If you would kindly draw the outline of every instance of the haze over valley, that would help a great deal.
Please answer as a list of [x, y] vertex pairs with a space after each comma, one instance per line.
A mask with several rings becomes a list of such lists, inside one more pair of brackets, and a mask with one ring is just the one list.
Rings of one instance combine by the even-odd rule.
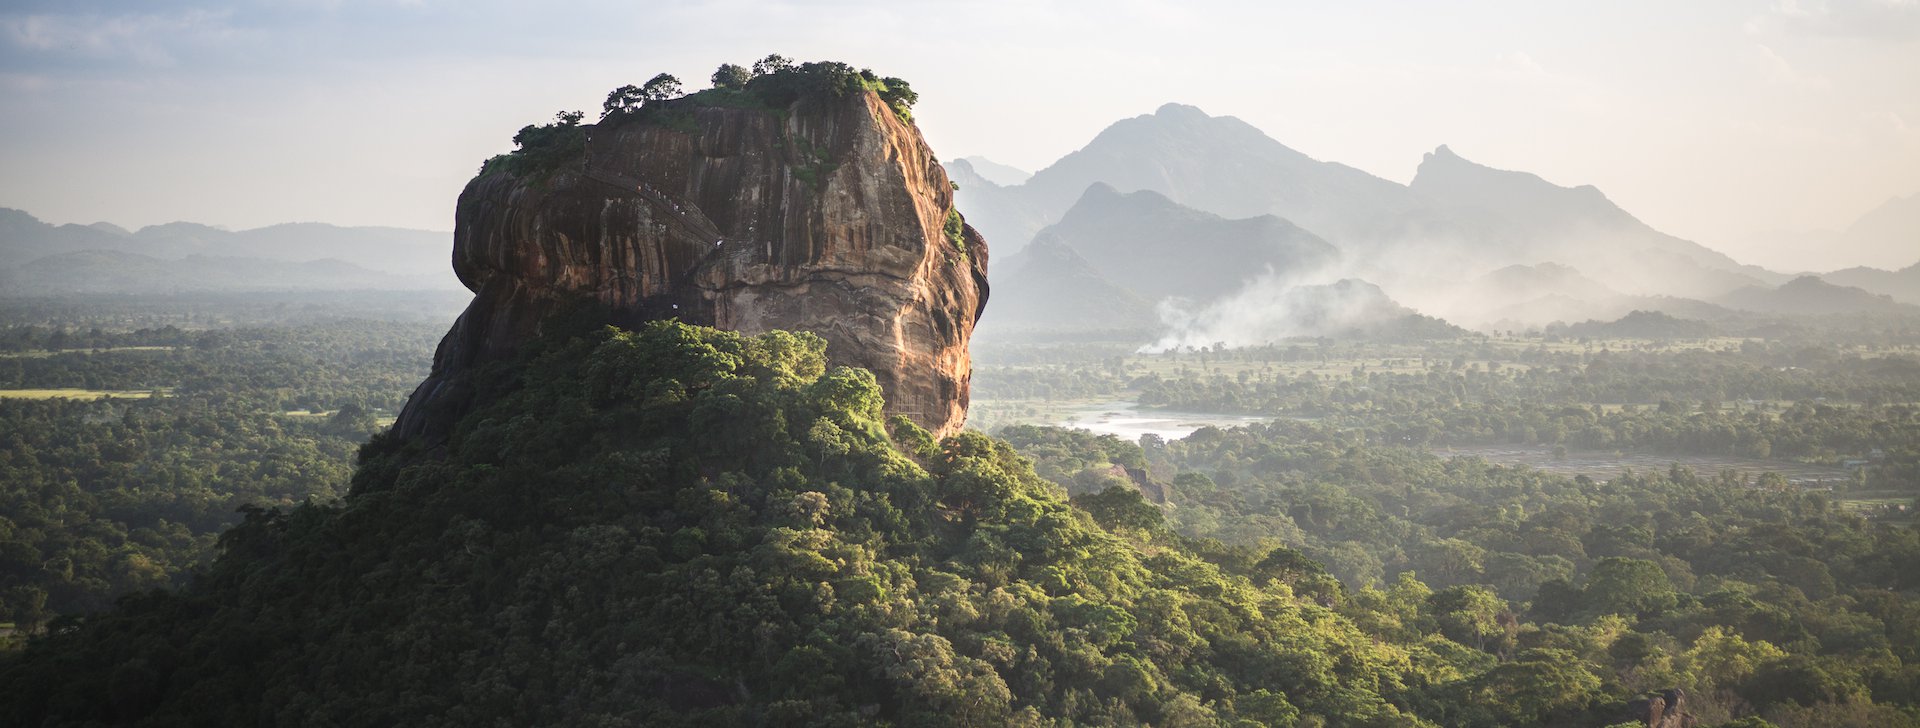
[[[1098, 326], [1155, 330], [1154, 346], [1253, 346], [1374, 326], [1415, 312], [1477, 330], [1536, 329], [1550, 324], [1617, 319], [1636, 310], [1733, 325], [1765, 315], [1856, 313], [1911, 314], [1920, 297], [1920, 212], [1891, 202], [1855, 226], [1885, 256], [1906, 255], [1896, 267], [1782, 272], [1744, 263], [1705, 245], [1662, 233], [1641, 222], [1591, 186], [1563, 187], [1526, 172], [1495, 169], [1472, 162], [1444, 145], [1425, 155], [1410, 185], [1400, 185], [1343, 165], [1310, 159], [1232, 117], [1216, 117], [1189, 106], [1169, 104], [1150, 114], [1116, 122], [1079, 150], [1028, 176], [998, 167], [1001, 184], [975, 172], [983, 157], [950, 161], [962, 210], [1000, 251], [1008, 328], [1041, 328]], [[1106, 300], [1108, 304], [1068, 304], [1065, 299]]]
[[390, 228], [344, 228], [321, 223], [285, 224], [236, 232], [188, 222], [149, 226], [133, 232], [109, 223], [50, 225], [24, 211], [0, 208], [0, 290], [9, 296], [53, 296], [69, 294], [185, 293], [217, 291], [374, 290], [450, 290], [460, 286], [447, 268], [450, 234]]
[[[1849, 244], [1808, 241], [1801, 246], [1871, 254], [1889, 266], [1796, 270], [1749, 265], [1712, 247], [1653, 230], [1592, 186], [1563, 186], [1529, 173], [1477, 165], [1444, 145], [1425, 155], [1407, 186], [1296, 152], [1240, 120], [1169, 103], [1153, 113], [1116, 121], [1085, 146], [1032, 174], [979, 156], [947, 162], [961, 211], [994, 245], [999, 261], [989, 274], [1001, 303], [984, 332], [1092, 329], [1129, 332], [1150, 348], [1266, 345], [1297, 337], [1390, 330], [1418, 333], [1423, 315], [1431, 332], [1526, 330], [1654, 312], [1735, 330], [1774, 318], [1836, 314], [1913, 314], [1920, 300], [1920, 197], [1891, 200], [1848, 229]], [[126, 230], [110, 223], [50, 225], [21, 210], [0, 210], [0, 280], [13, 295], [302, 290], [458, 289], [445, 265], [449, 233], [304, 223], [235, 231], [186, 222]]]

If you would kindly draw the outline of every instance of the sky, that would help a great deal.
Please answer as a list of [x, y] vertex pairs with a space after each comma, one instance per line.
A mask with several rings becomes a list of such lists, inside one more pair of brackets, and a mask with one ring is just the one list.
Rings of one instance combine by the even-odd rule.
[[246, 228], [296, 220], [450, 230], [457, 192], [487, 156], [510, 150], [514, 130], [565, 109], [597, 110], [608, 89], [667, 71], [699, 89], [714, 67], [779, 53], [801, 60], [838, 60], [909, 80], [921, 97], [915, 118], [941, 158], [979, 155], [1033, 171], [1082, 146], [1108, 124], [1177, 101], [1245, 120], [1298, 151], [1407, 183], [1424, 153], [1442, 144], [1487, 166], [1530, 171], [1561, 185], [1591, 184], [1652, 226], [1763, 264], [1770, 254], [1753, 242], [1781, 232], [1840, 228], [1890, 198], [1920, 193], [1920, 0], [1322, 2], [936, 0], [519, 2], [506, 0], [9, 0], [0, 6], [0, 202], [54, 223], [107, 221], [130, 228], [180, 220]]

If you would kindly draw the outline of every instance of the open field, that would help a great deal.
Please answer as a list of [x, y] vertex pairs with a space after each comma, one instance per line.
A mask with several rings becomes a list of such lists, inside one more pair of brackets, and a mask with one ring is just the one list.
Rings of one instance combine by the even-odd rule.
[[[332, 417], [339, 410], [329, 410], [317, 412], [306, 410], [288, 410], [280, 413], [284, 417], [299, 419], [321, 419]], [[397, 418], [395, 414], [377, 413], [375, 417], [375, 422], [378, 427], [383, 428], [389, 427]]]
[[[1268, 373], [1294, 378], [1310, 372], [1320, 378], [1342, 379], [1353, 375], [1358, 368], [1362, 373], [1381, 372], [1400, 374], [1417, 374], [1427, 370], [1428, 363], [1417, 356], [1357, 357], [1331, 357], [1327, 359], [1306, 359], [1294, 361], [1251, 361], [1213, 355], [1184, 353], [1137, 355], [1126, 360], [1125, 366], [1130, 375], [1158, 374], [1163, 377], [1177, 376], [1182, 373], [1211, 375], [1218, 374], [1235, 377], [1244, 372], [1253, 375]], [[1485, 363], [1474, 362], [1484, 369]]]
[[1619, 351], [1657, 351], [1664, 352], [1737, 350], [1749, 339], [1741, 337], [1720, 337], [1662, 340], [1634, 338], [1581, 339], [1575, 338], [1564, 338], [1558, 341], [1547, 340], [1539, 337], [1515, 336], [1494, 336], [1488, 340], [1489, 345], [1507, 351], [1519, 351], [1542, 349], [1546, 351], [1592, 353], [1604, 350]]
[[1766, 471], [1778, 473], [1790, 482], [1809, 486], [1845, 484], [1852, 480], [1852, 472], [1845, 468], [1787, 461], [1715, 456], [1570, 451], [1563, 457], [1555, 457], [1554, 448], [1542, 446], [1500, 445], [1496, 446], [1462, 446], [1429, 448], [1430, 452], [1444, 456], [1477, 456], [1493, 463], [1505, 465], [1524, 465], [1538, 470], [1567, 476], [1586, 475], [1597, 480], [1610, 479], [1629, 469], [1640, 472], [1664, 472], [1675, 464], [1690, 468], [1702, 476], [1710, 476], [1729, 469], [1753, 479]]
[[74, 388], [58, 388], [54, 389], [0, 389], [0, 399], [27, 399], [38, 400], [61, 399], [96, 400], [113, 398], [144, 399], [152, 397], [156, 393], [152, 390], [94, 390]]
[[973, 399], [969, 406], [967, 428], [990, 432], [1002, 426], [1012, 424], [1055, 424], [1068, 418], [1071, 411], [1101, 401], [1093, 399], [1061, 399], [1051, 400], [1029, 399]]
[[1911, 493], [1903, 493], [1895, 491], [1860, 491], [1842, 495], [1835, 500], [1841, 508], [1864, 514], [1875, 515], [1904, 512], [1909, 513], [1915, 510], [1917, 498]]
[[22, 351], [16, 352], [0, 352], [0, 358], [42, 358], [54, 356], [59, 354], [76, 353], [90, 354], [124, 352], [163, 351], [177, 351], [181, 347], [163, 346], [121, 346], [115, 347]]

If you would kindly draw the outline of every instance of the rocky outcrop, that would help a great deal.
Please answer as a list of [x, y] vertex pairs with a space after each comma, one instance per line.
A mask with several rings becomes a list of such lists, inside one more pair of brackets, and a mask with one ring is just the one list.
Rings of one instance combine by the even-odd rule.
[[832, 363], [871, 369], [886, 394], [888, 409], [942, 435], [958, 431], [966, 416], [970, 371], [968, 340], [987, 299], [985, 240], [954, 213], [952, 186], [918, 129], [871, 91], [809, 94], [780, 109], [703, 105], [690, 96], [649, 117], [587, 127], [583, 153], [542, 172], [492, 170], [473, 179], [459, 197], [453, 256], [455, 271], [477, 297], [442, 341], [430, 377], [416, 390], [393, 428], [400, 437], [437, 437], [472, 403], [462, 375], [484, 362], [508, 356], [540, 332], [549, 317], [589, 302], [619, 326], [667, 318], [754, 334], [776, 329], [811, 331], [826, 339]]
[[1698, 724], [1693, 715], [1686, 711], [1686, 693], [1682, 690], [1675, 688], [1648, 694], [1629, 702], [1620, 718], [1626, 722], [1642, 723], [1650, 728], [1693, 728]]

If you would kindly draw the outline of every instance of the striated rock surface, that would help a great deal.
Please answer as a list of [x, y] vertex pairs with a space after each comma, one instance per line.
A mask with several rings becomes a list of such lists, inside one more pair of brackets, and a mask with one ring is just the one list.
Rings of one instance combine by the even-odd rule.
[[472, 402], [462, 375], [487, 361], [506, 357], [541, 331], [549, 317], [592, 301], [620, 326], [667, 318], [750, 333], [779, 329], [811, 331], [827, 340], [832, 363], [871, 369], [886, 394], [889, 414], [905, 415], [940, 436], [958, 431], [966, 416], [970, 373], [968, 340], [987, 299], [985, 240], [954, 213], [952, 186], [920, 132], [870, 90], [805, 95], [783, 109], [716, 107], [684, 98], [653, 118], [585, 127], [584, 152], [540, 173], [490, 167], [466, 186], [458, 201], [453, 262], [458, 276], [477, 296], [440, 344], [431, 375], [413, 394], [393, 429], [400, 437], [437, 439]]
[[1624, 722], [1642, 723], [1650, 728], [1694, 728], [1698, 723], [1695, 717], [1686, 711], [1686, 693], [1682, 690], [1675, 688], [1656, 692], [1634, 699], [1627, 704], [1621, 717]]

